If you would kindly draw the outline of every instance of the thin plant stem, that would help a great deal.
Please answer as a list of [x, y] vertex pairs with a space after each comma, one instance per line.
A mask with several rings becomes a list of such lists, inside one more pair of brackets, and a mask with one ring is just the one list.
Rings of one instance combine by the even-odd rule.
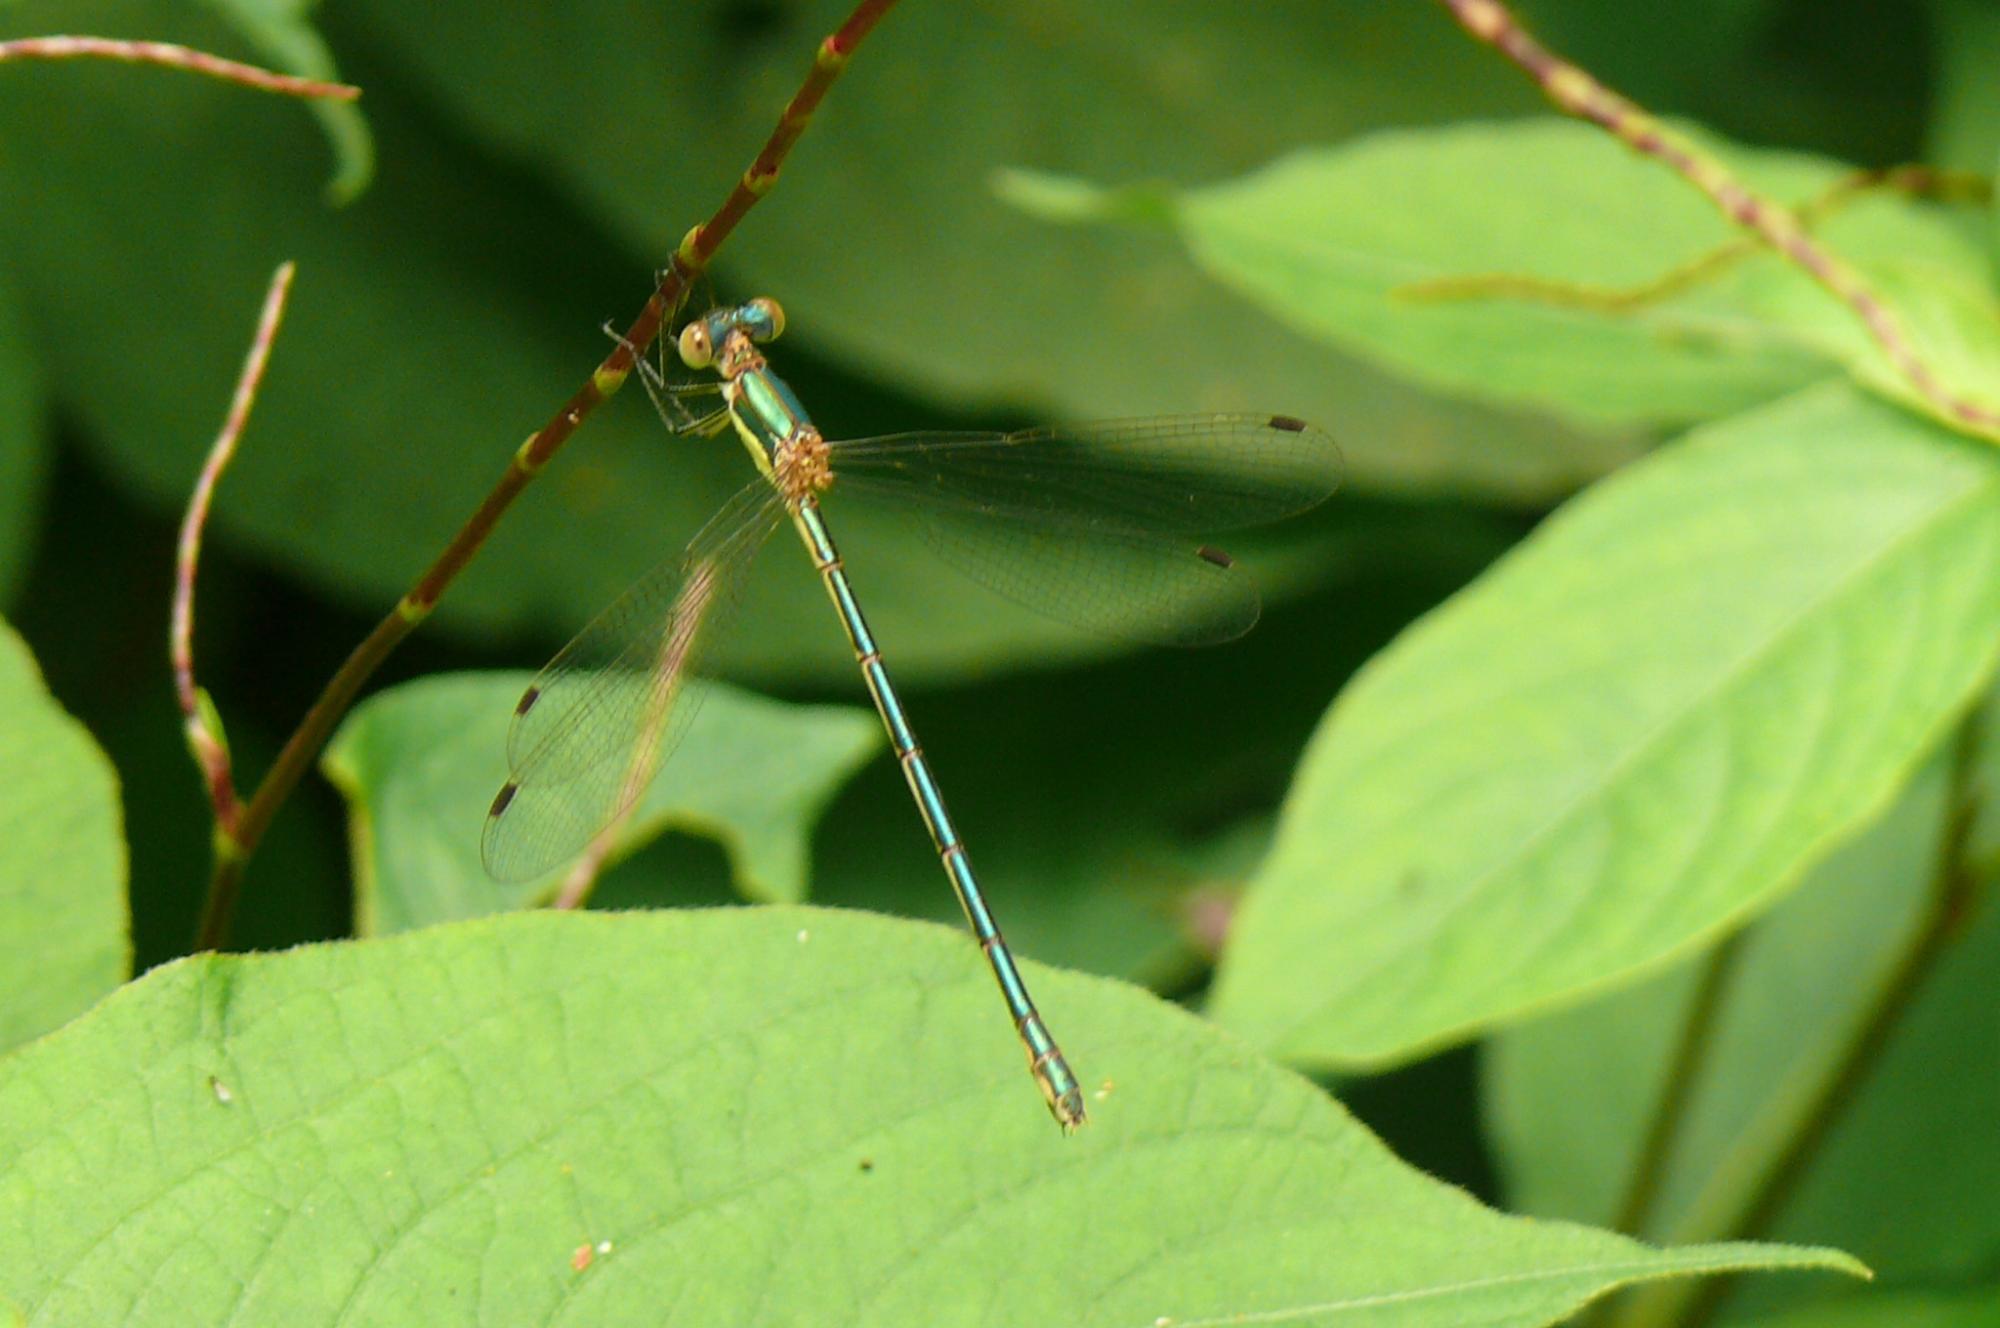
[[1701, 1073], [1709, 1059], [1725, 995], [1741, 958], [1743, 934], [1739, 929], [1717, 945], [1707, 954], [1668, 1064], [1661, 1091], [1638, 1154], [1630, 1182], [1613, 1224], [1614, 1229], [1635, 1235], [1640, 1234], [1651, 1215]]
[[601, 402], [620, 388], [687, 291], [746, 213], [769, 191], [810, 118], [859, 45], [897, 0], [860, 0], [845, 22], [820, 44], [812, 66], [758, 155], [711, 218], [687, 233], [645, 305], [594, 372], [542, 428], [520, 445], [499, 481], [419, 580], [350, 654], [303, 717], [246, 805], [233, 833], [218, 833], [215, 862], [196, 946], [207, 951], [225, 945], [245, 866], [270, 822], [370, 675], [408, 634], [422, 622], [483, 543], [511, 503]]
[[1601, 126], [1641, 155], [1660, 161], [1688, 181], [1734, 223], [1745, 228], [1851, 310], [1903, 381], [1943, 418], [1990, 441], [2000, 441], [2000, 410], [1968, 398], [1949, 388], [1914, 346], [1900, 318], [1857, 269], [1812, 238], [1795, 212], [1754, 192], [1717, 160], [1578, 67], [1559, 58], [1538, 43], [1498, 0], [1439, 0], [1471, 35], [1492, 47], [1535, 80], [1558, 109]]
[[235, 454], [265, 372], [296, 269], [289, 260], [279, 266], [271, 279], [250, 349], [237, 382], [230, 409], [200, 471], [178, 535], [169, 635], [169, 653], [177, 702], [181, 710], [187, 742], [207, 788], [219, 836], [232, 832], [241, 815], [225, 740], [215, 725], [196, 680], [193, 652], [194, 595], [201, 543], [216, 487]]
[[0, 42], [0, 60], [29, 59], [97, 58], [181, 69], [249, 88], [302, 98], [353, 101], [361, 95], [361, 89], [353, 85], [280, 74], [183, 46], [164, 42], [120, 40], [89, 36], [55, 35]]

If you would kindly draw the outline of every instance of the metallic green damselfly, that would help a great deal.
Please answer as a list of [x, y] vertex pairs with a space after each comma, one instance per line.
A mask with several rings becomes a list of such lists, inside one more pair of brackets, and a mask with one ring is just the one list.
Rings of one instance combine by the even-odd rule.
[[1261, 523], [1309, 509], [1333, 493], [1342, 474], [1339, 452], [1327, 434], [1291, 416], [1234, 414], [1161, 417], [1000, 433], [915, 433], [841, 442], [827, 442], [760, 349], [783, 330], [776, 302], [762, 299], [714, 310], [684, 325], [675, 344], [686, 366], [716, 371], [722, 410], [683, 419], [663, 382], [654, 395], [670, 425], [685, 433], [715, 434], [733, 425], [759, 472], [698, 534], [678, 563], [664, 564], [603, 613], [536, 678], [518, 705], [507, 745], [511, 774], [492, 804], [483, 838], [484, 860], [494, 876], [514, 881], [538, 877], [572, 857], [631, 808], [678, 741], [696, 706], [687, 682], [741, 586], [754, 553], [786, 518], [797, 531], [831, 598], [950, 882], [991, 967], [1052, 1114], [1066, 1130], [1086, 1120], [1080, 1085], [1039, 1014], [990, 909], [844, 569], [822, 507], [823, 496], [874, 498], [917, 518], [934, 553], [998, 592], [1087, 629], [1147, 642], [1198, 646], [1247, 632], [1260, 612], [1255, 584], [1226, 554], [1189, 536]]

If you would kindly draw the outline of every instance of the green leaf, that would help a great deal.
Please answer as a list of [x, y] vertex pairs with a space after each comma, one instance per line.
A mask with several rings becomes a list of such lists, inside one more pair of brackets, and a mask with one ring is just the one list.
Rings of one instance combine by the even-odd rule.
[[[603, 346], [597, 273], [550, 254], [552, 219], [522, 199], [517, 184], [469, 173], [401, 116], [382, 120], [385, 178], [355, 207], [334, 212], [320, 201], [316, 146], [303, 116], [207, 78], [136, 78], [131, 70], [79, 62], [13, 68], [0, 84], [0, 126], [34, 126], [40, 143], [0, 152], [0, 249], [27, 310], [55, 393], [104, 467], [177, 515], [224, 414], [272, 268], [285, 257], [299, 261], [292, 302], [238, 458], [218, 494], [213, 531], [285, 571], [314, 573], [354, 607], [385, 612], [504, 471], [515, 448], [589, 372]], [[575, 450], [541, 479], [440, 609], [439, 620], [492, 627], [542, 623], [573, 629], [727, 498], [742, 460], [718, 449], [668, 448], [642, 400], [630, 411], [601, 412]], [[8, 34], [79, 24], [114, 34], [143, 23], [149, 36], [227, 51], [233, 35], [201, 6], [125, 4], [97, 9], [25, 3], [0, 10]], [[551, 280], [588, 286], [563, 323], [506, 279], [537, 266]], [[106, 392], [102, 345], [150, 345], [118, 366], [118, 390]], [[508, 227], [441, 229], [440, 218], [500, 218]], [[633, 272], [631, 307], [643, 299], [644, 261], [613, 259]]]
[[[563, 872], [517, 886], [494, 883], [481, 866], [479, 840], [488, 809], [507, 775], [506, 733], [530, 674], [499, 672], [437, 676], [386, 690], [356, 709], [337, 732], [323, 759], [324, 770], [349, 799], [356, 871], [358, 930], [368, 935], [526, 906], [548, 899]], [[832, 796], [883, 744], [874, 715], [848, 707], [788, 705], [715, 683], [683, 742], [622, 828], [617, 857], [673, 827], [714, 838], [730, 852], [738, 888], [750, 899], [793, 902], [806, 896], [810, 830]]]
[[1277, 844], [1248, 896], [1217, 981], [1216, 1016], [1285, 1055], [1316, 1064], [1384, 1064], [1451, 1042], [1670, 962], [1776, 901], [1819, 858], [1880, 813], [1949, 720], [1991, 673], [2000, 618], [2000, 457], [1841, 385], [1830, 385], [1694, 434], [1579, 498], [1470, 588], [1407, 633], [1360, 674], [1321, 726], [1287, 802]]
[[45, 420], [45, 386], [38, 355], [11, 286], [0, 272], [0, 601], [5, 599], [26, 568], [38, 524], [49, 451]]
[[81, 725], [66, 715], [48, 694], [25, 644], [10, 630], [0, 626], [0, 769], [15, 772], [0, 794], [0, 1051], [11, 1049], [64, 1023], [118, 985], [128, 973], [131, 954], [125, 892], [126, 860], [116, 774]]
[[657, 1320], [662, 1311], [713, 1324], [1203, 1324], [1242, 1314], [1296, 1324], [1551, 1324], [1614, 1285], [1753, 1266], [1862, 1271], [1835, 1251], [1733, 1244], [1661, 1252], [1608, 1232], [1502, 1217], [1400, 1163], [1321, 1092], [1183, 1013], [1127, 987], [1050, 971], [1032, 974], [1090, 1083], [1108, 1082], [1082, 1135], [1064, 1139], [1041, 1112], [975, 946], [938, 928], [825, 911], [780, 908], [655, 914], [509, 916], [391, 938], [259, 956], [205, 956], [156, 969], [78, 1024], [0, 1067], [0, 1249], [0, 1293], [44, 1322], [369, 1324]]
[[[1043, 180], [1015, 184], [1010, 196], [1045, 217], [1175, 226], [1197, 262], [1304, 333], [1445, 391], [1547, 408], [1596, 425], [1673, 423], [1718, 417], [1789, 391], [1843, 364], [1870, 386], [1934, 412], [1890, 365], [1854, 313], [1794, 269], [1761, 252], [1673, 296], [1618, 315], [1503, 294], [1453, 299], [1420, 298], [1416, 284], [1442, 278], [1514, 276], [1610, 291], [1637, 289], [1741, 235], [1687, 182], [1586, 124], [1552, 119], [1376, 134], [1338, 147], [1297, 152], [1235, 182], [1169, 196]], [[1943, 212], [1887, 195], [1856, 203], [1818, 229], [1827, 245], [1857, 262], [1901, 321], [1932, 372], [1958, 392], [2000, 403], [2000, 321], [1977, 249]], [[1695, 139], [1755, 189], [1783, 203], [1803, 203], [1852, 172], [1831, 159], [1736, 147], [1697, 133]]]
[[[2000, 305], [1996, 305], [1989, 267], [1961, 229], [1940, 227], [1926, 239], [1890, 222], [1890, 216], [1907, 205], [1879, 203], [1842, 225], [1834, 235], [1850, 247], [1871, 255], [1860, 265], [1876, 296], [1897, 320], [1905, 346], [1919, 357], [1927, 372], [1948, 391], [1989, 409], [2000, 402]], [[1745, 298], [1752, 310], [1796, 331], [1800, 338], [1846, 366], [1860, 384], [1955, 427], [1960, 422], [1918, 390], [1850, 310], [1827, 293], [1801, 281], [1773, 281]]]

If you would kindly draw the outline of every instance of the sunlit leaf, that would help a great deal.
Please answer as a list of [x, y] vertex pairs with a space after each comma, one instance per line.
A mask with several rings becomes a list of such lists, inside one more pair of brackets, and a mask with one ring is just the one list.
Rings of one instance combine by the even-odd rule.
[[[1885, 820], [1812, 873], [1805, 886], [1745, 935], [1668, 1157], [1646, 1235], [1666, 1242], [1735, 1227], [1785, 1145], [1803, 1125], [1884, 992], [1929, 899], [1945, 815], [1942, 758], [1918, 779]], [[1955, 1125], [2000, 1110], [2000, 1080], [1989, 1071], [2000, 1030], [1983, 990], [2000, 956], [2000, 929], [1988, 914], [1951, 946], [1859, 1089], [1836, 1099], [1837, 1129], [1812, 1159], [1800, 1193], [1778, 1218], [1782, 1230], [1840, 1242], [1870, 1263], [1882, 1285], [1853, 1297], [1833, 1296], [1786, 1324], [1959, 1323], [1984, 1325], [1979, 1298], [1941, 1300], [1922, 1317], [1895, 1318], [1909, 1288], [1971, 1285], [1984, 1275], [2000, 1232], [2000, 1153], [1989, 1132]], [[1660, 1093], [1667, 1061], [1687, 1015], [1693, 975], [1682, 967], [1654, 981], [1504, 1034], [1487, 1061], [1488, 1114], [1514, 1203], [1533, 1213], [1604, 1222], [1617, 1207]], [[1728, 1322], [1753, 1323], [1799, 1297], [1776, 1298], [1747, 1287]]]
[[974, 945], [939, 928], [823, 911], [775, 908], [655, 914], [512, 916], [375, 941], [248, 957], [202, 957], [156, 970], [80, 1023], [0, 1067], [0, 1249], [0, 1293], [45, 1322], [524, 1323], [655, 1320], [664, 1312], [706, 1323], [1203, 1325], [1243, 1315], [1304, 1325], [1551, 1324], [1618, 1284], [1733, 1268], [1860, 1269], [1834, 1251], [1736, 1244], [1663, 1251], [1583, 1227], [1506, 1218], [1399, 1162], [1321, 1092], [1190, 1017], [1126, 987], [1046, 971], [1032, 975], [1095, 1093], [1089, 1127], [1065, 1139], [1041, 1111]]

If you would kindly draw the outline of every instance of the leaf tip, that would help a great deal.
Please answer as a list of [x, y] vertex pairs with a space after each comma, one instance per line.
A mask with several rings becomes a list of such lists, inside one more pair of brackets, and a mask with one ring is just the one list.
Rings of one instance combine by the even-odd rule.
[[999, 168], [990, 179], [995, 196], [1019, 210], [1041, 220], [1066, 224], [1117, 222], [1142, 225], [1172, 226], [1177, 211], [1172, 188], [1159, 184], [1140, 184], [1107, 188], [1074, 178], [1015, 168]]

